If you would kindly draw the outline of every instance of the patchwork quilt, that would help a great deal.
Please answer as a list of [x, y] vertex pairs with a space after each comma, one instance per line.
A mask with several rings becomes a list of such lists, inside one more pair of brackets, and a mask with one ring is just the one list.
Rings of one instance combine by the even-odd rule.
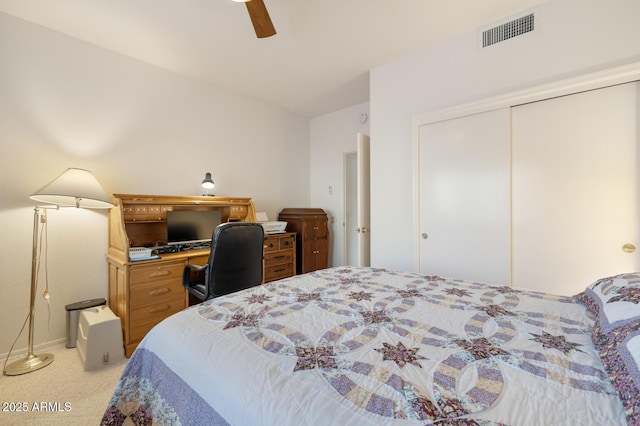
[[515, 290], [509, 287], [374, 268], [336, 267], [281, 280], [201, 303], [170, 317], [150, 331], [131, 358], [104, 414], [102, 425], [142, 424], [187, 425], [546, 425], [626, 425], [625, 410], [591, 337], [598, 318], [576, 298]]

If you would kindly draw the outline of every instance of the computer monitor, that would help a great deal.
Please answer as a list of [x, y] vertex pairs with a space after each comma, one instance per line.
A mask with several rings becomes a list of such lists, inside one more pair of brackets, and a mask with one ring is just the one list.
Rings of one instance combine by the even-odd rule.
[[210, 242], [215, 229], [221, 222], [221, 214], [220, 210], [176, 210], [167, 212], [167, 234], [168, 244], [192, 244], [197, 243]]

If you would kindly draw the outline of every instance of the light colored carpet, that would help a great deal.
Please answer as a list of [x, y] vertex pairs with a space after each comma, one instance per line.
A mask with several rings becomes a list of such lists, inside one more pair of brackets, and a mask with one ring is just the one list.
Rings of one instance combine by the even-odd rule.
[[[36, 349], [35, 354], [46, 352], [54, 355], [53, 363], [39, 370], [19, 376], [0, 376], [0, 425], [98, 425], [106, 408], [116, 384], [126, 364], [127, 359], [86, 372], [76, 349], [68, 349], [62, 344], [41, 351]], [[16, 412], [12, 403], [27, 407], [27, 411]], [[59, 411], [39, 411], [35, 409], [42, 405]]]

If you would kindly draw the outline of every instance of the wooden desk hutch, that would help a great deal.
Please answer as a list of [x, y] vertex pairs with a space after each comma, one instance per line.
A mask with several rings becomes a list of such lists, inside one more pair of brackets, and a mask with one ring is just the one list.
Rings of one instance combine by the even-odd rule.
[[[125, 354], [128, 358], [149, 330], [165, 318], [189, 306], [188, 293], [182, 285], [182, 274], [186, 264], [207, 264], [209, 249], [193, 250], [162, 254], [160, 259], [131, 261], [129, 257], [129, 247], [155, 246], [167, 240], [167, 228], [166, 221], [167, 211], [180, 210], [220, 210], [222, 222], [235, 221], [256, 221], [254, 204], [249, 198], [146, 195], [114, 194], [113, 199], [114, 206], [109, 213], [109, 245], [107, 257], [108, 262], [109, 286], [108, 296], [110, 309], [120, 318], [122, 323]], [[263, 283], [294, 275], [296, 267], [295, 233], [286, 233], [265, 235], [263, 270]]]

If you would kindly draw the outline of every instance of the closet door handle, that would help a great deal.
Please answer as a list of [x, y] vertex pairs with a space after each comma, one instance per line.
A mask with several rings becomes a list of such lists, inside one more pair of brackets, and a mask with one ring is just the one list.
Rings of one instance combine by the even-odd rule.
[[626, 253], [631, 253], [635, 252], [636, 248], [633, 244], [627, 243], [622, 246], [622, 250]]

